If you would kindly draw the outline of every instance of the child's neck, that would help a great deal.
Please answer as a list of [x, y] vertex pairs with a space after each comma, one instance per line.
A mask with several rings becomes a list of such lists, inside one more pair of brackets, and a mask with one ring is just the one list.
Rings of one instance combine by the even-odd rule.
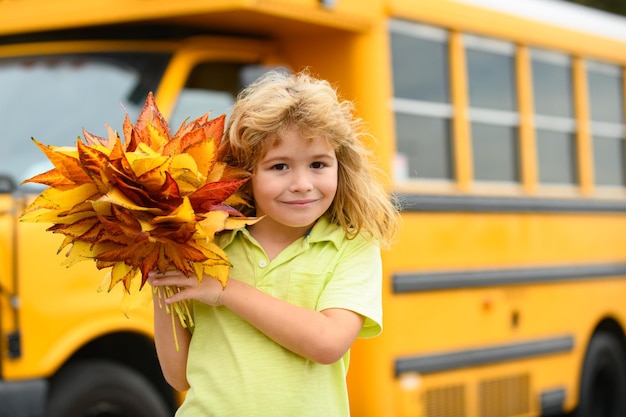
[[276, 256], [292, 243], [301, 237], [305, 236], [310, 227], [296, 228], [276, 224], [272, 222], [266, 222], [262, 220], [257, 223], [248, 227], [250, 233], [263, 248], [270, 260], [274, 259]]

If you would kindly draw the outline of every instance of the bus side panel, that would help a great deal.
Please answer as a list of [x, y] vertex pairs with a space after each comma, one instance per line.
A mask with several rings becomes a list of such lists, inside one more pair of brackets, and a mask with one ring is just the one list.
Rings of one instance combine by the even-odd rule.
[[[544, 392], [562, 388], [566, 394], [565, 406], [571, 408], [575, 403], [585, 350], [595, 327], [606, 317], [615, 320], [624, 328], [626, 316], [623, 303], [626, 293], [623, 276], [567, 276], [580, 268], [620, 264], [621, 249], [626, 245], [626, 224], [615, 214], [532, 214], [508, 213], [486, 214], [456, 213], [405, 213], [399, 239], [390, 252], [383, 252], [386, 269], [385, 296], [385, 327], [382, 336], [372, 341], [364, 341], [357, 345], [351, 378], [352, 390], [365, 393], [353, 407], [358, 415], [369, 416], [369, 410], [378, 409], [381, 416], [393, 408], [400, 416], [408, 395], [415, 408], [427, 407], [425, 401], [446, 387], [462, 386], [464, 407], [468, 416], [474, 415], [477, 388], [493, 381], [516, 377], [525, 382], [527, 405], [522, 408], [534, 415], [540, 411], [539, 397]], [[405, 395], [402, 387], [408, 383], [397, 370], [399, 360], [456, 352], [466, 357], [493, 349], [539, 344], [546, 342], [566, 343], [554, 352], [540, 355], [538, 360], [514, 357], [492, 363], [488, 360], [481, 366], [460, 364], [411, 376], [409, 393]], [[411, 291], [397, 286], [406, 274], [429, 279], [429, 284]], [[442, 279], [456, 278], [449, 283], [437, 283], [438, 275]], [[509, 283], [510, 276], [521, 276], [517, 282]], [[383, 407], [380, 397], [389, 398]]]

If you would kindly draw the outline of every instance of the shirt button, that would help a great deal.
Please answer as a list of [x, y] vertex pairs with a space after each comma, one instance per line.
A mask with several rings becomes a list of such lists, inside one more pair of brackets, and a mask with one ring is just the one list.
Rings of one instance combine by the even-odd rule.
[[260, 260], [258, 264], [260, 268], [262, 268], [266, 267], [267, 263], [266, 260]]

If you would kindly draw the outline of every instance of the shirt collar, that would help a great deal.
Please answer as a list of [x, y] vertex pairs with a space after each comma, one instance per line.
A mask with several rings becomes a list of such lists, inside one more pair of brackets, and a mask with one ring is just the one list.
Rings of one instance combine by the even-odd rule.
[[[332, 242], [336, 248], [339, 248], [343, 239], [345, 239], [345, 234], [340, 226], [331, 222], [326, 216], [323, 216], [318, 219], [311, 229], [307, 233], [305, 236], [309, 243], [314, 243], [328, 241]], [[234, 230], [223, 232], [218, 235], [219, 245], [224, 248], [232, 243], [238, 233], [241, 233], [245, 236], [250, 237], [250, 234], [247, 228], [242, 228]]]
[[314, 243], [328, 241], [332, 242], [337, 249], [341, 246], [341, 241], [345, 239], [345, 234], [342, 228], [337, 224], [330, 222], [327, 216], [322, 216], [314, 225], [308, 233], [308, 239], [310, 243]]

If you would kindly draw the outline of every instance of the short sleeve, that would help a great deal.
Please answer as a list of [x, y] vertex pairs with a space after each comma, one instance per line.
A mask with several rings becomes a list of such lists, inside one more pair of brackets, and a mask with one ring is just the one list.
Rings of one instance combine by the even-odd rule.
[[321, 311], [330, 308], [340, 308], [353, 311], [365, 317], [364, 325], [360, 332], [358, 337], [374, 337], [381, 333], [382, 329], [382, 263], [379, 245], [374, 242], [368, 241], [360, 236], [351, 240], [345, 240], [340, 249], [334, 271], [318, 301], [317, 310]]

